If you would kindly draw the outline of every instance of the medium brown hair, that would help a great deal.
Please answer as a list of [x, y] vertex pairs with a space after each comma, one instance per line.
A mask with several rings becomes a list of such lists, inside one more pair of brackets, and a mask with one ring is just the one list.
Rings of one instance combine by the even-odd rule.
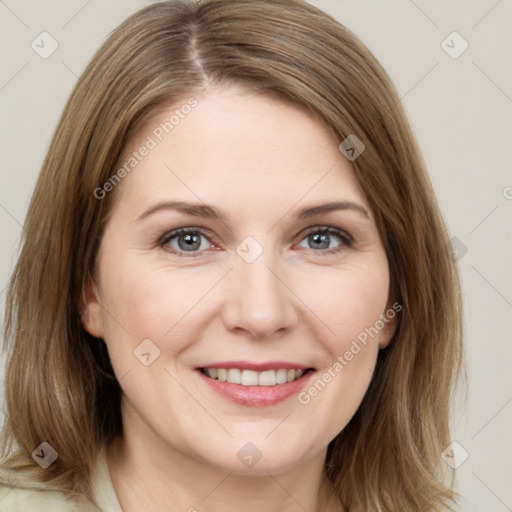
[[[285, 100], [316, 116], [339, 143], [352, 133], [365, 144], [365, 150], [351, 165], [374, 211], [390, 268], [390, 295], [402, 305], [396, 332], [389, 346], [380, 351], [373, 379], [360, 407], [344, 430], [329, 444], [324, 475], [345, 509], [388, 512], [402, 510], [417, 512], [449, 510], [456, 494], [446, 482], [441, 453], [451, 441], [449, 431], [450, 398], [462, 369], [462, 328], [459, 278], [448, 237], [425, 167], [397, 94], [387, 74], [366, 47], [350, 31], [328, 15], [301, 0], [207, 0], [196, 2], [172, 1], [153, 4], [132, 15], [111, 34], [83, 72], [64, 109], [41, 170], [24, 225], [21, 253], [8, 288], [4, 345], [8, 352], [6, 380], [6, 413], [1, 446], [4, 467], [73, 496], [90, 495], [90, 474], [98, 452], [122, 434], [120, 391], [104, 344], [86, 333], [79, 312], [85, 285], [94, 275], [95, 260], [104, 227], [115, 193], [98, 200], [93, 193], [113, 176], [122, 150], [151, 116], [209, 86], [236, 84], [256, 92]], [[29, 455], [44, 440], [60, 454], [56, 462], [44, 470]]]

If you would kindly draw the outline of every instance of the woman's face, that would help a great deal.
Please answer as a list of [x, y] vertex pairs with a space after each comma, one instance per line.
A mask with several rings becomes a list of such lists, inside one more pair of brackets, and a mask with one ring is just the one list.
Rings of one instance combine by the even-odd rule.
[[154, 448], [171, 450], [238, 473], [278, 473], [320, 454], [353, 417], [370, 383], [379, 348], [386, 346], [392, 334], [392, 321], [387, 322], [389, 277], [387, 260], [370, 207], [348, 162], [322, 124], [297, 108], [275, 100], [234, 89], [222, 89], [198, 96], [185, 108], [186, 99], [155, 118], [125, 150], [118, 167], [130, 170], [115, 187], [116, 197], [99, 251], [97, 280], [89, 287], [84, 324], [89, 332], [104, 339], [123, 394], [124, 427], [141, 440], [151, 436]]

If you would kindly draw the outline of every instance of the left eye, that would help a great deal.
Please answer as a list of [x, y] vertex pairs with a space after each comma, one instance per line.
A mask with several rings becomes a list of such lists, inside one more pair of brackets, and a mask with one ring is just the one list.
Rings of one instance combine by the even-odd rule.
[[[346, 246], [351, 246], [352, 240], [350, 236], [341, 230], [334, 228], [325, 227], [323, 228], [315, 228], [307, 233], [305, 239], [304, 239], [309, 246], [308, 248], [328, 254], [342, 250]], [[329, 246], [334, 236], [342, 242], [340, 244], [334, 247]]]

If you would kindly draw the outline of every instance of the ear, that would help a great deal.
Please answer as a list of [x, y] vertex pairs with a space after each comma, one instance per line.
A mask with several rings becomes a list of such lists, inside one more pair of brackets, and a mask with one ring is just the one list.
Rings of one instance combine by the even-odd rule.
[[82, 324], [87, 332], [93, 336], [99, 338], [103, 338], [104, 334], [103, 323], [103, 312], [100, 304], [97, 286], [93, 280], [89, 280], [84, 290], [82, 298], [81, 319]]
[[383, 320], [384, 326], [380, 332], [379, 341], [379, 348], [382, 349], [387, 347], [391, 341], [396, 331], [398, 324], [398, 319], [399, 313], [402, 309], [402, 305], [398, 302], [389, 298], [385, 311], [381, 317]]

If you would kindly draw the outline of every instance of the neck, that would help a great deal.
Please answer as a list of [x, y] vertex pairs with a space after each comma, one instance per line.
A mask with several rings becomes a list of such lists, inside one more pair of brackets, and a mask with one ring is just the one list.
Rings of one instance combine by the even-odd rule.
[[243, 510], [247, 512], [258, 512], [262, 510], [286, 512], [301, 510], [320, 512], [343, 512], [326, 480], [322, 478], [325, 455], [325, 451], [287, 471], [274, 474], [258, 475], [243, 475], [207, 462], [168, 444], [149, 429], [140, 436], [142, 419], [138, 417], [123, 418], [124, 435], [110, 446], [107, 452], [107, 459], [112, 481], [123, 512], [134, 512], [142, 510], [151, 510], [155, 512], [201, 512], [205, 510], [212, 512], [233, 512]]

